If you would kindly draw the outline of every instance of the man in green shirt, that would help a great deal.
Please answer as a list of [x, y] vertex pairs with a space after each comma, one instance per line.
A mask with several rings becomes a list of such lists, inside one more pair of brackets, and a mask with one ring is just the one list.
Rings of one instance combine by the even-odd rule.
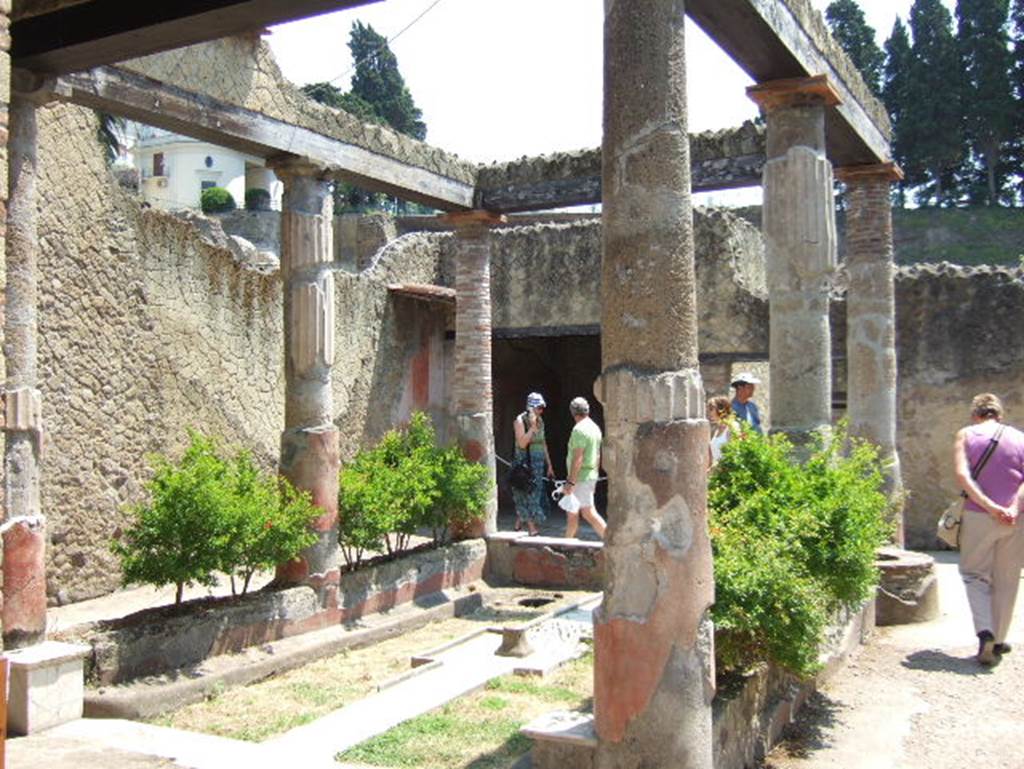
[[574, 494], [580, 502], [580, 508], [578, 513], [567, 512], [566, 538], [575, 538], [578, 527], [580, 514], [592, 526], [600, 538], [604, 539], [606, 524], [604, 520], [597, 512], [594, 505], [594, 492], [599, 474], [602, 434], [601, 430], [589, 416], [589, 403], [583, 397], [576, 397], [570, 404], [570, 411], [576, 423], [569, 439], [566, 464], [567, 468], [567, 482], [563, 488], [564, 494]]

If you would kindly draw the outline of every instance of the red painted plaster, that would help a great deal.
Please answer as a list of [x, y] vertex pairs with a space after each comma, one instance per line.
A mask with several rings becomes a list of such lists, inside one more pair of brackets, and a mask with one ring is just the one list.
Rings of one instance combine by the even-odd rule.
[[42, 634], [46, 626], [46, 614], [45, 531], [42, 527], [32, 528], [23, 523], [15, 525], [3, 534], [3, 606], [2, 610], [3, 632], [5, 636], [15, 633]]
[[710, 575], [710, 549], [705, 538], [698, 537], [693, 544], [694, 550], [685, 561], [673, 558], [660, 548], [656, 551], [655, 560], [663, 581], [655, 604], [645, 622], [619, 618], [595, 621], [595, 724], [601, 739], [621, 743], [631, 721], [646, 711], [664, 675], [665, 668], [674, 646], [694, 647], [702, 615], [713, 600], [713, 583], [701, 578], [702, 574]]

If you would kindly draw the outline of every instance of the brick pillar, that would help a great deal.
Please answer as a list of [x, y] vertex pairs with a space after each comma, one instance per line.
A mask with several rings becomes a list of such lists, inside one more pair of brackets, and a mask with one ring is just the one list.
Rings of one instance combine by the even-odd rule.
[[466, 458], [488, 467], [494, 489], [483, 520], [470, 531], [457, 533], [462, 536], [483, 536], [497, 531], [497, 501], [493, 419], [492, 353], [492, 318], [490, 284], [491, 241], [490, 228], [505, 221], [505, 217], [481, 210], [447, 214], [443, 219], [454, 226], [457, 243], [455, 261], [456, 314], [455, 325], [455, 369], [453, 387], [457, 441]]
[[37, 165], [36, 104], [19, 94], [12, 96], [9, 117], [10, 132], [8, 147], [10, 166], [6, 230], [6, 268], [4, 332], [4, 354], [6, 373], [4, 400], [5, 417], [3, 607], [3, 638], [5, 649], [31, 645], [45, 639], [46, 620], [45, 525], [40, 506], [40, 455], [42, 443], [41, 399], [37, 384], [37, 273], [38, 247], [36, 185]]
[[334, 424], [331, 370], [334, 363], [335, 315], [335, 295], [333, 275], [333, 204], [330, 185], [321, 168], [297, 159], [275, 163], [273, 169], [284, 185], [281, 224], [281, 270], [284, 296], [285, 428], [281, 438], [280, 473], [298, 489], [310, 492], [314, 503], [324, 511], [314, 525], [319, 541], [304, 551], [296, 561], [278, 566], [277, 581], [289, 584], [308, 583], [327, 590], [338, 583], [339, 567], [337, 536], [337, 504], [339, 461], [338, 432]]
[[831, 425], [831, 339], [829, 323], [829, 296], [836, 260], [835, 212], [832, 167], [825, 153], [825, 109], [840, 100], [825, 76], [768, 82], [748, 89], [749, 96], [762, 107], [767, 119], [767, 160], [763, 174], [764, 197], [763, 212], [770, 319], [770, 399], [773, 429], [786, 433], [799, 445], [805, 444], [814, 432]]
[[[893, 496], [899, 495], [902, 485], [896, 442], [897, 376], [893, 248], [890, 185], [904, 176], [895, 162], [875, 165], [848, 167], [837, 170], [837, 178], [845, 184], [847, 192], [846, 261], [848, 284], [846, 303], [847, 321], [847, 411], [851, 435], [873, 442], [886, 464], [886, 491]], [[903, 523], [900, 519], [897, 533], [898, 543], [903, 545]]]
[[714, 592], [711, 552], [706, 519], [706, 465], [708, 433], [698, 361], [693, 228], [687, 115], [683, 0], [636, 0], [605, 4], [602, 313], [602, 373], [595, 387], [606, 417], [603, 465], [609, 477], [604, 600], [595, 615], [595, 724], [598, 737], [596, 769], [635, 767], [712, 768], [711, 703], [714, 692], [713, 628], [708, 614]]

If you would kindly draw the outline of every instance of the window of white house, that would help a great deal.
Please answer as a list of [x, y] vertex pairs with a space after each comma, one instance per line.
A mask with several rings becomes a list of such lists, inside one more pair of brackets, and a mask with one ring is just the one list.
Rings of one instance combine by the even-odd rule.
[[209, 189], [217, 186], [215, 181], [209, 180], [201, 180], [201, 190]]
[[165, 176], [164, 159], [164, 153], [154, 153], [153, 158], [153, 170], [152, 172], [154, 176]]

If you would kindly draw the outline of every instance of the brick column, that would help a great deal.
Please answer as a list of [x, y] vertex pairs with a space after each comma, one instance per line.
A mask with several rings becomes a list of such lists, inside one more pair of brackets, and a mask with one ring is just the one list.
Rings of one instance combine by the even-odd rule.
[[490, 474], [494, 491], [488, 503], [484, 519], [472, 530], [458, 533], [463, 536], [483, 536], [497, 531], [497, 501], [493, 419], [492, 354], [492, 318], [490, 284], [491, 241], [490, 228], [505, 221], [503, 216], [479, 210], [447, 214], [443, 219], [456, 227], [455, 285], [456, 293], [454, 398], [457, 441], [466, 458], [486, 466]]
[[26, 93], [12, 95], [9, 116], [10, 133], [8, 143], [10, 169], [6, 229], [6, 271], [4, 331], [5, 388], [4, 395], [5, 428], [3, 570], [3, 639], [5, 648], [28, 647], [45, 639], [46, 621], [45, 525], [40, 503], [40, 456], [42, 444], [41, 399], [37, 384], [37, 270], [38, 250], [36, 182], [37, 170], [37, 141], [36, 104], [26, 97], [38, 83], [24, 82]]
[[297, 159], [275, 163], [273, 169], [284, 185], [281, 225], [281, 267], [284, 297], [285, 429], [281, 438], [280, 473], [298, 489], [310, 492], [314, 503], [324, 511], [314, 525], [319, 540], [303, 552], [298, 560], [278, 566], [278, 581], [288, 584], [308, 583], [325, 590], [337, 585], [339, 570], [337, 535], [337, 504], [339, 461], [338, 432], [334, 424], [331, 372], [334, 362], [335, 316], [335, 295], [333, 275], [333, 204], [330, 185], [321, 168]]
[[825, 153], [825, 109], [840, 100], [825, 76], [768, 82], [748, 89], [749, 96], [762, 107], [767, 119], [767, 159], [763, 176], [764, 195], [763, 214], [770, 316], [770, 399], [773, 429], [786, 433], [799, 445], [806, 443], [812, 433], [831, 425], [831, 340], [828, 311], [830, 290], [836, 261], [835, 211], [832, 167]]
[[[890, 183], [901, 180], [904, 174], [894, 162], [876, 165], [848, 167], [837, 170], [837, 178], [847, 186], [846, 263], [848, 282], [846, 303], [847, 321], [847, 411], [851, 435], [873, 442], [879, 449], [880, 456], [887, 462], [886, 479], [887, 493], [897, 496], [902, 488], [900, 468], [896, 445], [896, 393], [897, 367], [895, 337], [895, 306], [892, 223]], [[898, 524], [898, 543], [903, 544], [902, 519]]]
[[598, 737], [596, 769], [636, 768], [712, 769], [711, 703], [714, 692], [713, 628], [708, 614], [714, 592], [711, 552], [706, 519], [706, 465], [708, 433], [698, 361], [693, 228], [687, 112], [683, 0], [636, 0], [605, 4], [602, 313], [602, 374], [595, 388], [606, 416], [603, 464], [609, 478], [604, 599], [595, 616], [595, 724]]

